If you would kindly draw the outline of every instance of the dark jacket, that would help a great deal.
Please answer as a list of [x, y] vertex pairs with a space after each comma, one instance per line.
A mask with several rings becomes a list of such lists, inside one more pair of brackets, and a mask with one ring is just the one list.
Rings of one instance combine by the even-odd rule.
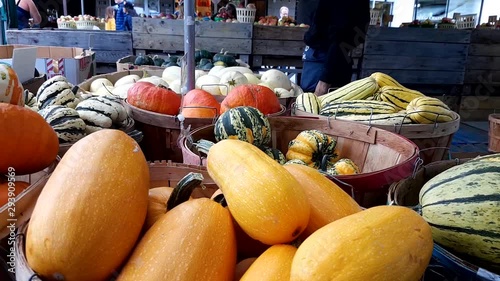
[[[351, 67], [348, 61], [347, 53], [358, 45], [364, 42], [370, 18], [370, 11], [369, 0], [353, 0], [343, 1], [319, 0], [309, 29], [304, 36], [305, 45], [328, 53], [325, 63], [323, 73], [319, 80], [335, 85], [335, 78], [339, 71], [347, 71], [347, 64]], [[339, 66], [337, 68], [332, 66]]]
[[131, 9], [130, 11], [129, 9], [127, 14], [125, 14], [125, 24], [124, 22], [125, 27], [124, 31], [132, 31], [132, 18], [138, 16], [137, 11], [136, 13], [135, 9]]
[[117, 4], [117, 9], [115, 14], [116, 30], [117, 31], [125, 31], [125, 16], [126, 16], [123, 10], [124, 4], [124, 2], [120, 2], [122, 3]]

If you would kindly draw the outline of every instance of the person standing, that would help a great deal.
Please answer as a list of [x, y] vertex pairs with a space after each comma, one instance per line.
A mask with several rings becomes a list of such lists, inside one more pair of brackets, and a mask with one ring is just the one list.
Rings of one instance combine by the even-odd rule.
[[113, 31], [116, 30], [115, 11], [113, 6], [110, 6], [106, 8], [105, 23], [105, 30]]
[[36, 25], [41, 23], [41, 16], [35, 4], [32, 0], [17, 0], [16, 4], [17, 16], [17, 21], [18, 29], [30, 28], [30, 18], [33, 19], [31, 23], [32, 25]]
[[117, 9], [115, 13], [115, 22], [116, 30], [119, 31], [125, 31], [125, 20], [124, 5], [126, 2], [122, 0], [115, 0], [115, 2], [117, 5]]
[[129, 2], [125, 2], [124, 6], [123, 11], [125, 15], [125, 22], [124, 20], [125, 30], [128, 31], [132, 31], [132, 18], [138, 16], [137, 12], [136, 12], [133, 4]]
[[327, 93], [329, 88], [343, 86], [351, 82], [352, 72], [352, 61], [348, 54], [353, 49], [364, 41], [369, 23], [370, 19], [370, 11], [369, 0], [331, 1], [333, 0], [319, 0], [313, 16], [309, 30], [304, 34], [304, 41], [306, 45], [303, 55], [303, 67], [300, 86], [307, 92], [313, 92], [319, 96]]

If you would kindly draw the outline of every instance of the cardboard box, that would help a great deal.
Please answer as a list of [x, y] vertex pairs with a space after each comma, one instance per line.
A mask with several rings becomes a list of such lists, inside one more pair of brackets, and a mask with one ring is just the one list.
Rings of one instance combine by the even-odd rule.
[[57, 75], [62, 75], [66, 77], [68, 81], [75, 85], [80, 83], [96, 74], [96, 64], [95, 53], [81, 48], [58, 47], [50, 46], [9, 45], [0, 46], [0, 61], [1, 61], [13, 64], [12, 60], [14, 49], [19, 48], [36, 47], [37, 49], [35, 67], [41, 75], [46, 75], [47, 79], [51, 78]]
[[[139, 66], [134, 64], [136, 57], [137, 56], [131, 55], [122, 58], [118, 60], [116, 64], [117, 66], [117, 71], [136, 70], [163, 70], [166, 68], [162, 67], [147, 65], [143, 65]], [[161, 57], [165, 59], [165, 57], [161, 56], [159, 57]]]

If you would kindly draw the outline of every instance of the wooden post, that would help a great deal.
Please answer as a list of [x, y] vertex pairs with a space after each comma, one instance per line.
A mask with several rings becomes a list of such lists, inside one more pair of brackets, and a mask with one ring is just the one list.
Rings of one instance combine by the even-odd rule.
[[[195, 63], [194, 59], [195, 43], [195, 20], [193, 16], [195, 12], [195, 0], [185, 0], [184, 3], [184, 53], [186, 65], [185, 69], [187, 73], [184, 77], [186, 77], [186, 82], [183, 86], [185, 85], [187, 92], [195, 88]], [[185, 94], [185, 92], [182, 93]]]
[[63, 0], [63, 12], [64, 16], [67, 16], [68, 12], [67, 11], [67, 0]]
[[84, 0], [81, 0], [81, 14], [84, 15], [85, 14], [84, 5]]

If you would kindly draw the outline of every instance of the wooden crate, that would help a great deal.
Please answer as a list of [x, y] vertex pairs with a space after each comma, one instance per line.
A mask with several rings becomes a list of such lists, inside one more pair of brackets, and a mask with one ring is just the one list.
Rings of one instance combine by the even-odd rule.
[[495, 113], [500, 113], [500, 97], [486, 96], [463, 96], [461, 99], [459, 113], [463, 121], [487, 121], [490, 114]]
[[[195, 21], [195, 48], [207, 50], [211, 52], [220, 52], [222, 48], [230, 53], [242, 55], [249, 55], [252, 51], [252, 24], [244, 23], [229, 23], [215, 22]], [[172, 53], [180, 51], [184, 51], [184, 20], [159, 19], [145, 18], [137, 17], [133, 19], [133, 27], [132, 36], [134, 49], [138, 52], [142, 50], [157, 50]]]
[[466, 60], [470, 38], [470, 31], [464, 30], [446, 30], [414, 28], [375, 28], [371, 27], [368, 32], [363, 55], [361, 78], [378, 71], [386, 73], [392, 76], [401, 83], [408, 86], [429, 84], [434, 85], [461, 85], [463, 81]]
[[11, 44], [33, 45], [42, 46], [77, 47], [87, 49], [91, 46], [96, 55], [96, 63], [109, 63], [113, 64], [121, 58], [133, 54], [131, 33], [127, 32], [120, 32], [93, 30], [41, 30], [31, 29], [17, 30], [10, 29], [6, 31], [7, 40]]

